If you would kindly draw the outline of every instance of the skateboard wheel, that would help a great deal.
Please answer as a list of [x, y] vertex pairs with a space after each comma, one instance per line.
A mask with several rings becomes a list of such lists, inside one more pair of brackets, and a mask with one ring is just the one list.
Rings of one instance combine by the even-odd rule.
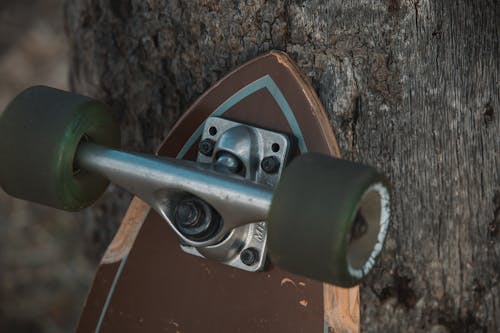
[[119, 147], [119, 129], [115, 123], [106, 105], [90, 98], [48, 87], [36, 86], [21, 92], [0, 115], [0, 186], [8, 193], [19, 198], [47, 205], [64, 210], [75, 211], [92, 204], [107, 187], [108, 181], [102, 177], [82, 171], [75, 170], [74, 159], [78, 145], [84, 138], [96, 143], [110, 147]]
[[298, 157], [286, 168], [275, 191], [268, 218], [269, 248], [271, 259], [275, 264], [291, 272], [343, 287], [350, 287], [358, 284], [374, 265], [374, 261], [381, 250], [388, 228], [390, 209], [390, 194], [388, 184], [384, 177], [371, 167], [318, 154], [306, 154]]

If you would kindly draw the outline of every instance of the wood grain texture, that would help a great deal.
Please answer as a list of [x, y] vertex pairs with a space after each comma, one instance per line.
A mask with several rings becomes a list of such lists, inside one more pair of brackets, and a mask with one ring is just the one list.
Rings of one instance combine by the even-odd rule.
[[106, 264], [118, 262], [128, 255], [132, 246], [138, 235], [143, 223], [150, 211], [150, 207], [138, 197], [134, 197], [132, 200], [125, 216], [121, 222], [120, 226], [105, 253], [101, 261], [101, 264]]
[[[270, 49], [281, 49], [291, 54], [311, 80], [328, 112], [344, 157], [373, 164], [388, 174], [394, 186], [393, 221], [386, 249], [379, 264], [361, 290], [361, 329], [367, 332], [499, 332], [500, 328], [500, 91], [499, 1], [491, 0], [467, 1], [394, 0], [376, 1], [210, 1], [141, 1], [67, 0], [67, 26], [73, 49], [71, 83], [76, 90], [102, 99], [111, 104], [122, 122], [124, 144], [128, 148], [152, 151], [182, 112], [207, 88], [231, 69]], [[110, 199], [97, 208], [93, 220], [99, 228], [116, 226], [127, 202], [111, 192]], [[110, 238], [105, 235], [95, 247]]]
[[325, 319], [328, 324], [333, 330], [333, 332], [344, 333], [360, 332], [359, 293], [359, 287], [356, 287], [348, 289], [341, 288], [326, 284], [324, 284], [323, 296], [324, 298], [324, 307]]

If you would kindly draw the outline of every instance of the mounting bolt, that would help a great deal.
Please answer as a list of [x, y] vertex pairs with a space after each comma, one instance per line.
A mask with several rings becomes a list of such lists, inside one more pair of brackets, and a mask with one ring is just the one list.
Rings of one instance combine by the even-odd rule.
[[209, 139], [205, 139], [201, 141], [199, 145], [199, 150], [203, 155], [207, 156], [211, 156], [213, 152], [215, 143], [213, 140]]
[[240, 258], [243, 263], [248, 266], [251, 266], [258, 262], [259, 258], [259, 252], [254, 248], [245, 248], [240, 254]]
[[279, 170], [280, 166], [280, 162], [278, 158], [274, 156], [269, 156], [264, 158], [261, 162], [261, 168], [267, 173], [271, 174], [275, 173]]

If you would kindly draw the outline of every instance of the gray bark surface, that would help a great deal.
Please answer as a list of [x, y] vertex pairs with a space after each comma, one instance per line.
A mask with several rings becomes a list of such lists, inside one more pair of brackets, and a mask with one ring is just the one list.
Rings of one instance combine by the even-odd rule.
[[[389, 239], [380, 263], [362, 287], [361, 296], [362, 331], [370, 332], [500, 332], [500, 59], [500, 4], [494, 0], [468, 1], [389, 0], [383, 1], [240, 1], [68, 0], [66, 8], [67, 29], [72, 45], [71, 82], [76, 91], [99, 98], [111, 105], [121, 121], [124, 147], [151, 152], [162, 140], [175, 121], [200, 94], [235, 67], [271, 49], [280, 49], [289, 53], [309, 77], [328, 111], [342, 151], [346, 158], [375, 165], [388, 175], [394, 187], [393, 216]], [[91, 214], [89, 229], [94, 238], [88, 247], [100, 253], [116, 228], [128, 202], [127, 197], [115, 188]]]

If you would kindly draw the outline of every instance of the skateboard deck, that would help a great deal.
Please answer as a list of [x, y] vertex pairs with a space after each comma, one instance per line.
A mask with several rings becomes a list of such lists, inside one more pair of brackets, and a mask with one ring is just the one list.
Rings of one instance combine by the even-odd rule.
[[[262, 272], [252, 273], [194, 256], [183, 252], [174, 233], [166, 222], [137, 196], [132, 201], [120, 227], [102, 260], [80, 317], [77, 332], [229, 332], [359, 332], [359, 288], [344, 289], [289, 273], [271, 265]], [[191, 106], [174, 127], [157, 151], [158, 155], [196, 161], [197, 149], [204, 121], [209, 116], [216, 116], [291, 135], [296, 138], [296, 153], [317, 152], [339, 157], [340, 153], [327, 115], [311, 84], [289, 57], [281, 52], [270, 52], [239, 67], [214, 85]]]

